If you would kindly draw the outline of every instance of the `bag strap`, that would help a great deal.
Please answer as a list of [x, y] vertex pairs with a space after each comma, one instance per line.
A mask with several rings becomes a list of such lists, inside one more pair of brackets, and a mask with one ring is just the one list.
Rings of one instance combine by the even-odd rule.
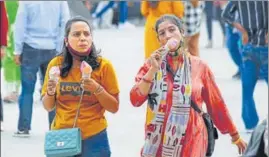
[[191, 100], [191, 106], [194, 110], [200, 114], [204, 113], [203, 112], [193, 100]]
[[74, 122], [73, 127], [74, 129], [76, 126], [77, 121], [80, 111], [81, 104], [83, 97], [84, 93], [84, 89], [82, 89], [82, 91], [79, 102], [77, 106], [78, 106], [77, 109], [77, 110]]

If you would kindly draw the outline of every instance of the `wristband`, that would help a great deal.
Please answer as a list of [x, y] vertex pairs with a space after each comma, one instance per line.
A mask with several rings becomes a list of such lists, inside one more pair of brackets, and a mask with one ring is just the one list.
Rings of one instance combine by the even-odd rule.
[[238, 139], [232, 142], [232, 144], [238, 145], [237, 144], [241, 141], [241, 137], [238, 138]]

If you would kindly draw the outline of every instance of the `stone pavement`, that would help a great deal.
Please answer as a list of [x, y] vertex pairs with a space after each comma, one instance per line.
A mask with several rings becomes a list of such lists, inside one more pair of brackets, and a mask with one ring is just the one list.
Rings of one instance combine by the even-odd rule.
[[[118, 113], [114, 114], [107, 113], [108, 125], [109, 123], [108, 131], [112, 154], [112, 157], [139, 157], [140, 152], [143, 142], [145, 113], [146, 107], [145, 105], [139, 108], [132, 107], [129, 98], [129, 92], [134, 82], [134, 77], [138, 69], [143, 63], [143, 27], [132, 30], [98, 30], [94, 32], [94, 39], [98, 48], [102, 48], [102, 55], [112, 61], [116, 70], [121, 90], [120, 97], [120, 109]], [[244, 139], [248, 140], [250, 135], [245, 133], [244, 127], [241, 117], [241, 84], [240, 80], [232, 80], [231, 77], [237, 70], [230, 57], [226, 49], [222, 47], [222, 36], [217, 22], [213, 24], [214, 49], [204, 49], [207, 39], [206, 30], [204, 24], [202, 27], [200, 43], [201, 51], [201, 58], [208, 63], [216, 77], [217, 82], [229, 109], [231, 115], [239, 129]], [[39, 100], [38, 90], [41, 86], [37, 82], [35, 97], [35, 101], [33, 114], [31, 138], [19, 138], [11, 137], [16, 130], [18, 115], [18, 108], [17, 104], [4, 104], [4, 121], [3, 125], [5, 130], [1, 134], [1, 157], [43, 157], [44, 135], [48, 128], [47, 114]], [[261, 81], [257, 85], [255, 91], [255, 98], [258, 112], [262, 120], [267, 115], [268, 107], [268, 87], [265, 82]], [[220, 135], [220, 139], [217, 142], [214, 157], [234, 157], [238, 156], [236, 146], [232, 145], [228, 135]], [[5, 85], [1, 86], [3, 94], [5, 95]]]

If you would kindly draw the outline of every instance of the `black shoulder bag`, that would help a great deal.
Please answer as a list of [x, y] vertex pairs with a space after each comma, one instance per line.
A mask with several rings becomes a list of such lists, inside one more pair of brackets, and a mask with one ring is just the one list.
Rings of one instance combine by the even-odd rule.
[[214, 152], [215, 144], [215, 140], [218, 139], [218, 134], [217, 130], [214, 126], [213, 122], [209, 114], [204, 112], [202, 112], [202, 111], [197, 105], [197, 104], [192, 101], [191, 102], [191, 107], [197, 112], [201, 115], [202, 115], [204, 122], [207, 128], [208, 138], [208, 145], [206, 155], [208, 157], [212, 156], [213, 152]]

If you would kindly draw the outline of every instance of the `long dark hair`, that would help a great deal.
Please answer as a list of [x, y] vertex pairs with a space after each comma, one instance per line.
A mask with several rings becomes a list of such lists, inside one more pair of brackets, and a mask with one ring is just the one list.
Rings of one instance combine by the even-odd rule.
[[[66, 77], [72, 67], [73, 63], [73, 58], [65, 44], [65, 43], [63, 44], [62, 53], [59, 55], [64, 57], [63, 58], [61, 69], [61, 74], [60, 72], [61, 77]], [[102, 56], [100, 56], [100, 51], [97, 51], [95, 46], [94, 43], [92, 43], [91, 52], [89, 55], [84, 58], [84, 62], [85, 61], [91, 66], [93, 70], [97, 69], [100, 65], [100, 62], [98, 62], [98, 58]], [[70, 32], [72, 24], [76, 22], [85, 22], [90, 28], [91, 33], [92, 33], [92, 29], [88, 21], [84, 18], [80, 16], [75, 16], [77, 17], [72, 18], [66, 23], [65, 30], [65, 38], [67, 38]]]

